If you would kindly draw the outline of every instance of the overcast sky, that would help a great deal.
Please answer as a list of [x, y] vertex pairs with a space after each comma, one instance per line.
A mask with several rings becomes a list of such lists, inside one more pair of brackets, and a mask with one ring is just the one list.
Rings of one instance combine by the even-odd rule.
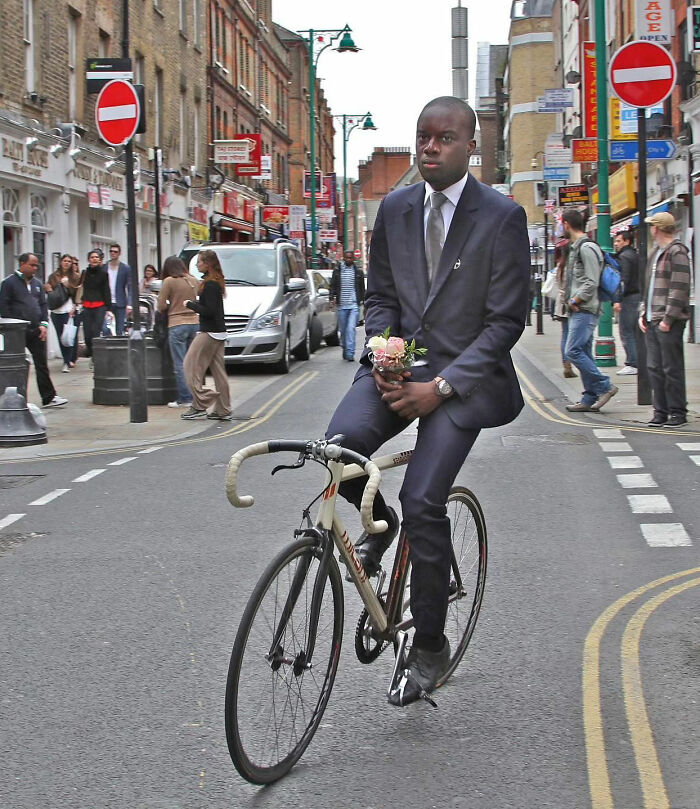
[[[353, 114], [371, 112], [377, 132], [354, 130], [348, 139], [348, 177], [357, 178], [357, 161], [369, 158], [375, 146], [413, 146], [417, 115], [429, 99], [452, 93], [451, 62], [451, 9], [459, 4], [456, 0], [277, 0], [272, 0], [273, 20], [291, 30], [338, 29], [349, 23], [355, 43], [362, 50], [356, 54], [335, 52], [331, 47], [320, 56], [317, 73], [320, 77], [333, 114]], [[511, 0], [462, 0], [462, 5], [468, 7], [470, 101], [473, 101], [477, 42], [507, 43]], [[342, 173], [342, 134], [336, 136], [336, 171]], [[341, 130], [342, 122], [338, 120], [336, 129]]]

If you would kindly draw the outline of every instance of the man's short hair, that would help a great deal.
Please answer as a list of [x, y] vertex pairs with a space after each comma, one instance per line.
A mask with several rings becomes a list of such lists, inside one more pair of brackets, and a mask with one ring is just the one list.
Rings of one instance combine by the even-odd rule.
[[621, 230], [616, 233], [616, 235], [622, 238], [629, 244], [631, 244], [633, 239], [632, 234], [629, 230]]
[[465, 116], [470, 136], [473, 139], [475, 133], [477, 121], [475, 112], [468, 104], [461, 99], [453, 96], [442, 96], [433, 99], [427, 103], [421, 112], [419, 118], [430, 108], [436, 106], [442, 106], [460, 112]]
[[578, 210], [574, 208], [566, 208], [562, 214], [562, 220], [567, 223], [574, 231], [583, 232], [584, 228], [584, 219], [582, 213]]
[[121, 253], [121, 248], [119, 244], [117, 243], [112, 243], [108, 245], [109, 249], [115, 248], [119, 250]]
[[30, 256], [35, 255], [32, 253], [26, 252], [24, 253], [23, 253], [18, 256], [18, 260], [19, 264], [23, 264], [28, 262], [30, 257]]

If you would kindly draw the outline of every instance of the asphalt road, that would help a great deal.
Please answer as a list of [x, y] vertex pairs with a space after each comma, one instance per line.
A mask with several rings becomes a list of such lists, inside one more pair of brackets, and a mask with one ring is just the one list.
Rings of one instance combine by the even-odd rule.
[[[253, 459], [243, 468], [242, 490], [257, 495], [254, 509], [234, 511], [224, 497], [224, 468], [233, 450], [268, 437], [319, 437], [354, 371], [336, 349], [323, 349], [239, 411], [240, 420], [154, 451], [101, 453], [0, 466], [0, 481], [20, 478], [0, 491], [0, 524], [9, 513], [27, 515], [0, 530], [0, 641], [0, 806], [4, 809], [181, 809], [245, 807], [461, 807], [473, 809], [700, 807], [697, 728], [700, 673], [700, 528], [698, 447], [681, 448], [694, 439], [643, 430], [601, 435], [584, 418], [564, 415], [559, 391], [519, 357], [533, 401], [512, 425], [482, 433], [458, 481], [477, 492], [486, 513], [489, 535], [489, 566], [483, 609], [471, 646], [453, 679], [437, 694], [438, 710], [422, 704], [401, 710], [387, 705], [385, 693], [392, 662], [388, 652], [372, 666], [361, 666], [353, 654], [353, 636], [360, 603], [346, 584], [346, 626], [338, 677], [321, 727], [305, 755], [288, 777], [266, 789], [243, 783], [230, 763], [223, 728], [223, 702], [228, 660], [236, 629], [253, 584], [273, 554], [290, 541], [300, 506], [321, 490], [321, 478], [313, 468], [270, 477], [272, 458]], [[383, 490], [395, 500], [402, 474], [387, 472]], [[411, 446], [411, 428], [391, 449]], [[42, 505], [31, 505], [59, 489], [69, 490]]]

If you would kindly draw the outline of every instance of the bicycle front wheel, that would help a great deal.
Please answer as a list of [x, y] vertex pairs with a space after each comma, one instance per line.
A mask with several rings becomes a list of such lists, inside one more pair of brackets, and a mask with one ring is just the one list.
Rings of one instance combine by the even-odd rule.
[[226, 688], [225, 723], [229, 751], [235, 767], [246, 780], [256, 784], [271, 783], [286, 774], [299, 759], [310, 742], [323, 716], [337, 671], [342, 639], [343, 615], [343, 593], [340, 571], [332, 554], [321, 592], [320, 611], [312, 657], [309, 662], [309, 629], [313, 596], [322, 550], [313, 538], [303, 538], [282, 551], [270, 564], [258, 582], [244, 612], [232, 651]]
[[462, 658], [471, 639], [478, 617], [484, 593], [487, 559], [487, 538], [485, 518], [476, 496], [466, 488], [454, 487], [450, 493], [447, 503], [447, 511], [451, 526], [452, 554], [449, 599], [445, 628], [445, 634], [450, 643], [452, 654], [448, 668], [435, 687], [441, 687], [454, 672]]

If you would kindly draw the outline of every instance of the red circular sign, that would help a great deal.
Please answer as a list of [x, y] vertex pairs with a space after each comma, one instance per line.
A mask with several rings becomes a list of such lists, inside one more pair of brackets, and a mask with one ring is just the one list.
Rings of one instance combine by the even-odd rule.
[[354, 257], [356, 258], [360, 258], [362, 255], [362, 253], [360, 249], [355, 249], [354, 252]]
[[97, 129], [102, 139], [111, 146], [119, 146], [128, 142], [136, 132], [140, 115], [140, 106], [138, 97], [134, 88], [130, 82], [122, 80], [113, 80], [104, 85], [98, 96], [95, 111]]
[[643, 41], [633, 41], [618, 49], [611, 59], [609, 70], [609, 78], [612, 89], [621, 101], [633, 107], [642, 108], [652, 107], [660, 103], [670, 95], [676, 82], [676, 66], [668, 51], [656, 43]]

